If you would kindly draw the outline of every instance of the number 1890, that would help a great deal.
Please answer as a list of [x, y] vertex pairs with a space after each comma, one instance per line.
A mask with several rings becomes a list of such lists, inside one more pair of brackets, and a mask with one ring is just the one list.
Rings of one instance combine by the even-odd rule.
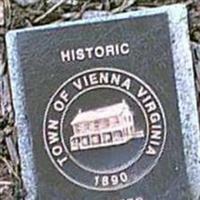
[[109, 186], [113, 186], [117, 185], [121, 183], [126, 183], [128, 181], [128, 177], [126, 173], [125, 172], [121, 172], [123, 173], [112, 175], [104, 175], [100, 176], [100, 175], [95, 176], [95, 186], [102, 186], [104, 187]]

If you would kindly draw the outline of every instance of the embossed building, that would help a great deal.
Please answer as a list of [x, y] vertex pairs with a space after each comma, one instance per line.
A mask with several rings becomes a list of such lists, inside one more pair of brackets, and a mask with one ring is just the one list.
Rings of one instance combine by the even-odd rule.
[[112, 146], [124, 144], [134, 138], [144, 138], [144, 131], [136, 131], [135, 126], [134, 119], [134, 115], [126, 101], [122, 99], [122, 102], [112, 105], [96, 109], [83, 112], [80, 109], [78, 114], [74, 118], [71, 123], [73, 130], [74, 135], [70, 139], [71, 151], [75, 151], [82, 150]]

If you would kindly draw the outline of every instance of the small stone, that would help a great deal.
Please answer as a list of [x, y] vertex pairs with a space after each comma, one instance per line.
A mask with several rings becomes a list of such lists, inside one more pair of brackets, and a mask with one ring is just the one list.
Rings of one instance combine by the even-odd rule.
[[66, 13], [62, 15], [62, 18], [65, 19], [70, 19], [74, 17], [74, 15], [75, 17], [77, 13], [75, 12], [69, 12], [71, 13]]
[[85, 19], [98, 18], [103, 16], [107, 16], [111, 15], [111, 13], [107, 11], [103, 11], [89, 10], [91, 11], [87, 11], [83, 13], [82, 18]]
[[15, 0], [15, 2], [22, 6], [25, 6], [34, 4], [40, 1], [41, 0]]
[[[78, 4], [78, 0], [64, 0], [64, 3], [70, 5], [77, 5]], [[48, 3], [51, 3], [56, 4], [60, 2], [62, 0], [49, 0]]]

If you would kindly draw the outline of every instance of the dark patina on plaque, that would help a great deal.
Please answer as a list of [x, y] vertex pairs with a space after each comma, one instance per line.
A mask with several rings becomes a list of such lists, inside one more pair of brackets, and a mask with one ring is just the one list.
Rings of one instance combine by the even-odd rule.
[[[140, 12], [124, 14], [112, 17], [106, 17], [99, 20], [78, 22], [55, 27], [48, 27], [12, 32], [7, 37], [8, 43], [13, 43], [14, 58], [10, 58], [11, 67], [10, 71], [15, 109], [26, 113], [17, 116], [17, 121], [22, 130], [24, 123], [28, 127], [29, 137], [33, 143], [30, 155], [33, 160], [32, 167], [34, 174], [35, 189], [28, 199], [51, 200], [180, 200], [196, 199], [191, 191], [191, 176], [187, 166], [191, 156], [185, 154], [187, 146], [185, 141], [187, 136], [184, 132], [184, 124], [180, 114], [185, 114], [181, 106], [184, 101], [180, 99], [177, 67], [174, 47], [172, 43], [172, 38], [178, 39], [172, 33], [173, 20], [169, 22], [170, 14], [176, 8], [171, 7], [151, 10], [146, 13]], [[184, 6], [177, 6], [176, 10], [186, 13]], [[17, 70], [13, 70], [12, 66], [15, 61]], [[22, 161], [26, 159], [21, 149]], [[22, 98], [23, 105], [19, 103], [19, 98]], [[20, 92], [15, 84], [20, 84]], [[193, 176], [198, 171], [192, 171]], [[24, 176], [28, 177], [26, 171]], [[191, 146], [196, 147], [192, 142]]]

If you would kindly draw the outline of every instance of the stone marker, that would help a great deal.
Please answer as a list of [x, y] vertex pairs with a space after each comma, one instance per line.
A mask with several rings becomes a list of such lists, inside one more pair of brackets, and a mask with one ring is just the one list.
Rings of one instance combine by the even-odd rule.
[[198, 118], [195, 94], [193, 70], [188, 33], [187, 11], [184, 5], [175, 5], [99, 18], [94, 20], [90, 19], [58, 25], [12, 31], [7, 36], [7, 44], [9, 60], [9, 69], [19, 140], [19, 147], [24, 185], [28, 191], [27, 199], [70, 200], [193, 200], [199, 199], [200, 183], [200, 147]]

